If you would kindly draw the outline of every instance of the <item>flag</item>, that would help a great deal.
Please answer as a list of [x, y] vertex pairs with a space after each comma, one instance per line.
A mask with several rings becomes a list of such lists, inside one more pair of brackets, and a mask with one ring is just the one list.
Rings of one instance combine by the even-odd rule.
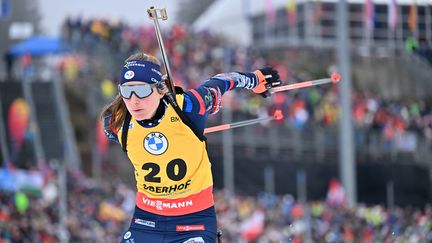
[[256, 209], [248, 219], [244, 220], [240, 226], [240, 233], [243, 239], [249, 242], [249, 241], [253, 241], [257, 240], [264, 230], [264, 222], [265, 218], [264, 214], [260, 209]]
[[323, 9], [322, 2], [319, 0], [314, 3], [314, 12], [312, 17], [312, 21], [316, 23], [320, 21], [323, 14]]
[[0, 18], [5, 18], [10, 16], [10, 4], [9, 0], [1, 0], [0, 3]]
[[417, 4], [416, 0], [414, 0], [412, 5], [410, 6], [408, 18], [408, 23], [409, 29], [413, 32], [415, 32], [417, 28]]
[[265, 0], [266, 14], [266, 21], [267, 25], [272, 26], [275, 24], [276, 18], [276, 13], [273, 4], [272, 0]]
[[346, 194], [344, 189], [339, 180], [335, 178], [334, 178], [330, 180], [329, 187], [327, 192], [327, 196], [326, 201], [328, 205], [333, 206], [345, 206], [347, 202]]
[[388, 7], [388, 26], [393, 32], [396, 28], [398, 19], [398, 10], [397, 1], [395, 0], [389, 0]]
[[365, 25], [368, 30], [372, 30], [374, 27], [375, 9], [374, 5], [373, 0], [367, 0], [365, 1], [364, 10], [364, 19]]
[[292, 26], [296, 25], [297, 23], [297, 5], [296, 0], [287, 0], [286, 5], [286, 13], [289, 25]]

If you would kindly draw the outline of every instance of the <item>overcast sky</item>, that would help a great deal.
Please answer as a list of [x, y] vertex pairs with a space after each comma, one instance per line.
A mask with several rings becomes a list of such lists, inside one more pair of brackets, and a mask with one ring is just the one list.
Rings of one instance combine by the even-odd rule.
[[158, 8], [166, 8], [168, 15], [168, 20], [163, 22], [162, 27], [171, 25], [174, 21], [176, 11], [177, 11], [178, 0], [128, 0], [124, 1], [118, 0], [73, 0], [69, 1], [55, 0], [39, 0], [40, 6], [40, 12], [42, 16], [41, 25], [44, 31], [45, 32], [50, 35], [58, 35], [60, 27], [66, 17], [69, 16], [74, 17], [81, 16], [86, 19], [93, 18], [110, 18], [123, 20], [132, 25], [145, 24], [152, 24], [152, 23], [147, 14], [147, 10], [150, 6], [154, 6]]

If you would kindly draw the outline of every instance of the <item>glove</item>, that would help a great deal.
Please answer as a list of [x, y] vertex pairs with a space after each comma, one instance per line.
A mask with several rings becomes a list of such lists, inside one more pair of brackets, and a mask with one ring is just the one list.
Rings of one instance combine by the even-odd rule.
[[270, 67], [266, 67], [255, 71], [254, 72], [258, 80], [258, 85], [254, 88], [251, 90], [255, 93], [259, 94], [263, 97], [265, 98], [269, 96], [270, 96], [270, 94], [269, 89], [281, 85], [280, 75], [279, 77], [278, 71]]

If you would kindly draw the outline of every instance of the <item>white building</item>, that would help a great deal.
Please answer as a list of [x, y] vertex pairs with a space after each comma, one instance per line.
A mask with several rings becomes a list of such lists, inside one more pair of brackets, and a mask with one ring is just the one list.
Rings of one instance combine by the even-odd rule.
[[[291, 46], [307, 45], [325, 47], [335, 46], [336, 36], [337, 0], [312, 1], [308, 0], [296, 0], [296, 20], [293, 25], [288, 22], [287, 7], [289, 0], [218, 0], [199, 17], [193, 25], [193, 29], [200, 30], [207, 29], [215, 32], [222, 33], [231, 38], [236, 40], [245, 45], [253, 44], [258, 47]], [[369, 46], [373, 48], [404, 48], [406, 38], [415, 37], [419, 42], [432, 44], [432, 0], [397, 0], [395, 27], [389, 27], [389, 6], [390, 0], [373, 0], [373, 28], [368, 28], [365, 23], [365, 0], [347, 0], [349, 7], [348, 15], [350, 32], [349, 36], [354, 45], [360, 47]], [[417, 20], [409, 24], [410, 8], [416, 1]], [[266, 13], [274, 13], [272, 17]]]

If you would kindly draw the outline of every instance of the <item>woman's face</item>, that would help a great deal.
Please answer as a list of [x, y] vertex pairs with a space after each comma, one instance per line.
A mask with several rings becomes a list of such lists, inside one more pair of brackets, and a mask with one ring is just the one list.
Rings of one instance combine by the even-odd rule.
[[[164, 96], [158, 92], [156, 87], [152, 86], [153, 92], [148, 96], [144, 98], [138, 98], [134, 92], [130, 99], [122, 98], [128, 110], [132, 116], [136, 120], [140, 120], [149, 119], [153, 117], [159, 105], [160, 99]], [[132, 81], [124, 84], [121, 86], [138, 85], [142, 85], [146, 83], [137, 81]]]

